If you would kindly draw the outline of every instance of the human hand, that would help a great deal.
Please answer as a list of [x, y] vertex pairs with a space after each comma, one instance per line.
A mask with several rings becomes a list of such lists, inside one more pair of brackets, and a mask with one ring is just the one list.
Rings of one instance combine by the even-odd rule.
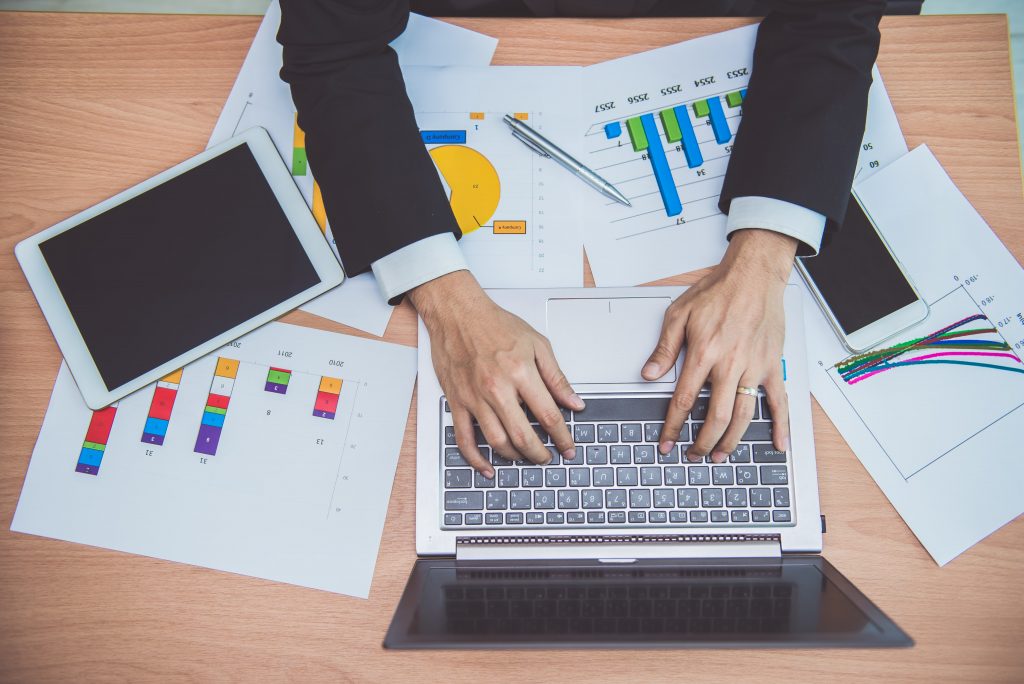
[[552, 440], [558, 452], [566, 459], [575, 458], [575, 444], [557, 404], [576, 411], [584, 409], [584, 403], [575, 393], [556, 362], [550, 343], [521, 319], [498, 306], [491, 300], [468, 271], [457, 271], [420, 285], [407, 293], [429, 331], [434, 368], [452, 412], [457, 445], [469, 464], [487, 477], [494, 477], [494, 469], [477, 447], [472, 420], [477, 421], [489, 445], [498, 455], [511, 460], [526, 460], [543, 465], [551, 461], [551, 455], [529, 423], [522, 405], [526, 405]]
[[712, 391], [707, 417], [686, 456], [692, 461], [699, 461], [710, 452], [713, 462], [722, 464], [735, 449], [752, 418], [757, 398], [737, 392], [738, 387], [765, 388], [773, 422], [773, 441], [776, 449], [789, 451], [788, 404], [782, 375], [781, 362], [785, 332], [783, 294], [796, 252], [797, 240], [771, 231], [747, 228], [734, 234], [723, 261], [711, 273], [676, 299], [666, 311], [659, 342], [641, 373], [647, 381], [662, 377], [674, 364], [684, 344], [686, 348], [682, 371], [667, 413], [659, 447], [662, 454], [671, 451], [704, 383], [710, 381]]

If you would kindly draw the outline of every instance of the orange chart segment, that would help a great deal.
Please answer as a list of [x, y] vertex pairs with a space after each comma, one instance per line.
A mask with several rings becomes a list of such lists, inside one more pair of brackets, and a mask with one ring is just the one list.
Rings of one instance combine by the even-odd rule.
[[489, 222], [497, 209], [500, 197], [500, 181], [497, 171], [486, 157], [472, 148], [461, 145], [443, 145], [429, 150], [430, 155], [450, 189], [450, 204], [458, 224], [463, 234], [471, 233]]

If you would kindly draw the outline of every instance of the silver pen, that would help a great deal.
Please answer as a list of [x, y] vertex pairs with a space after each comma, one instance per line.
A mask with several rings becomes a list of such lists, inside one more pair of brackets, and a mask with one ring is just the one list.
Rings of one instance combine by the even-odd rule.
[[568, 154], [525, 123], [506, 114], [503, 120], [510, 127], [512, 135], [540, 155], [552, 159], [589, 185], [606, 196], [626, 206], [631, 207], [629, 200], [609, 182]]

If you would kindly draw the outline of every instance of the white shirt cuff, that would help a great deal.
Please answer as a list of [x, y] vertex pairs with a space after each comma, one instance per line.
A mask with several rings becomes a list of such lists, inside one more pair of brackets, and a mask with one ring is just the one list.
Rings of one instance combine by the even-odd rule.
[[826, 223], [825, 216], [804, 207], [778, 199], [756, 196], [735, 197], [731, 202], [727, 222], [727, 236], [740, 229], [757, 228], [771, 230], [794, 238], [810, 248], [798, 250], [801, 256], [817, 256]]
[[468, 265], [454, 235], [449, 232], [427, 237], [397, 250], [373, 262], [371, 266], [382, 295], [390, 303], [417, 286], [446, 274], [460, 270], [468, 270]]

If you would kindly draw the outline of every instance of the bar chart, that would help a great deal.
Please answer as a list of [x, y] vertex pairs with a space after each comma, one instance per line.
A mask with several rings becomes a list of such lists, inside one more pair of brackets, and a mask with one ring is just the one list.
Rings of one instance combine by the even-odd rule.
[[171, 415], [182, 377], [182, 370], [180, 369], [162, 378], [156, 385], [142, 436], [142, 442], [157, 445], [162, 445], [166, 436]]
[[89, 424], [79, 455], [75, 470], [80, 473], [92, 475], [98, 474], [112, 428], [117, 409], [117, 403], [93, 412]]
[[234, 359], [218, 357], [216, 368], [202, 417], [194, 451], [211, 456], [215, 456], [223, 429], [231, 396], [240, 363]]

